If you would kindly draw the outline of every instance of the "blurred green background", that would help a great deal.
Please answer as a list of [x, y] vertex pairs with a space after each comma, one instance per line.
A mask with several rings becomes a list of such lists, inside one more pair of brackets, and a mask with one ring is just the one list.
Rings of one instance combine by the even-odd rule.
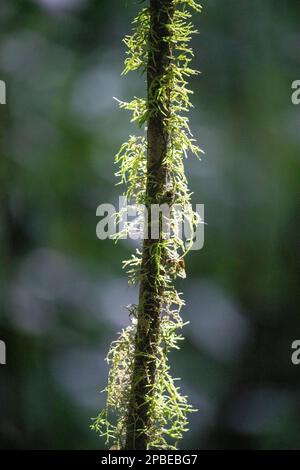
[[[103, 444], [89, 428], [91, 418], [102, 408], [105, 396], [99, 392], [106, 385], [107, 369], [104, 359], [110, 343], [129, 320], [124, 306], [136, 299], [137, 290], [129, 288], [120, 262], [134, 249], [129, 242], [98, 241], [96, 237], [96, 207], [103, 202], [117, 203], [120, 188], [115, 186], [113, 158], [122, 142], [135, 131], [126, 112], [119, 110], [113, 96], [125, 100], [145, 94], [144, 79], [134, 75], [120, 78], [124, 57], [123, 36], [131, 30], [130, 22], [140, 7], [136, 0], [1, 0], [0, 19], [0, 78], [7, 83], [7, 106], [0, 106], [0, 147], [1, 175], [0, 183], [1, 289], [0, 338], [7, 344], [7, 366], [0, 366], [0, 447], [5, 449], [103, 449]], [[205, 203], [205, 249], [190, 253], [186, 259], [188, 278], [178, 284], [187, 302], [183, 317], [191, 324], [185, 328], [186, 339], [180, 351], [172, 355], [173, 375], [182, 377], [182, 388], [199, 411], [191, 417], [190, 430], [179, 447], [186, 449], [251, 448], [300, 448], [300, 368], [291, 364], [291, 342], [300, 337], [299, 296], [299, 182], [300, 108], [291, 104], [291, 82], [300, 78], [300, 1], [290, 0], [202, 0], [203, 13], [193, 18], [201, 34], [194, 37], [195, 65], [203, 74], [192, 81], [195, 108], [190, 115], [193, 132], [206, 153], [201, 163], [191, 158], [186, 165], [194, 203]]]

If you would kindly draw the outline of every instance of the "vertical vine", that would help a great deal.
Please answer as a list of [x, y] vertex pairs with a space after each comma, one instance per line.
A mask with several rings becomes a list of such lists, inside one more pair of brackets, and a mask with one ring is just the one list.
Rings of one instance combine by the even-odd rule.
[[[137, 122], [140, 127], [147, 125], [147, 136], [131, 136], [116, 155], [116, 163], [121, 167], [117, 173], [121, 182], [127, 185], [125, 196], [134, 204], [143, 204], [147, 208], [146, 235], [141, 248], [124, 265], [128, 272], [130, 284], [139, 283], [139, 304], [129, 306], [132, 324], [122, 331], [117, 341], [113, 342], [107, 358], [111, 366], [108, 381], [106, 406], [91, 426], [106, 438], [107, 445], [113, 444], [122, 449], [175, 449], [178, 441], [187, 429], [187, 416], [193, 409], [181, 393], [170, 373], [168, 354], [171, 349], [177, 348], [182, 336], [178, 332], [184, 325], [180, 312], [184, 302], [174, 285], [177, 276], [185, 277], [183, 258], [187, 251], [186, 246], [179, 234], [179, 225], [183, 220], [174, 208], [179, 205], [183, 208], [192, 228], [198, 223], [198, 215], [191, 210], [190, 196], [184, 171], [184, 157], [190, 152], [199, 156], [201, 151], [195, 142], [191, 133], [186, 113], [192, 105], [190, 101], [191, 92], [187, 86], [187, 78], [198, 73], [189, 66], [193, 53], [189, 45], [192, 34], [196, 32], [190, 20], [192, 10], [200, 12], [201, 8], [194, 0], [150, 0], [150, 7], [142, 9], [134, 21], [133, 34], [123, 39], [128, 49], [124, 73], [135, 70], [145, 73], [147, 78], [147, 95], [145, 99], [135, 98], [130, 103], [120, 102], [120, 106], [132, 112], [132, 120]], [[167, 222], [172, 229], [172, 237], [165, 237], [161, 218], [159, 222], [158, 239], [151, 238], [151, 229], [156, 222], [152, 217], [151, 206], [164, 204], [170, 207]]]

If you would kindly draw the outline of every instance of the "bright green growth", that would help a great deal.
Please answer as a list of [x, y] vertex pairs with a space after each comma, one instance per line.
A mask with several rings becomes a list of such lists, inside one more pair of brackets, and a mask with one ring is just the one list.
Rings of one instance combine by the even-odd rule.
[[[187, 207], [190, 202], [190, 196], [184, 171], [184, 159], [190, 152], [198, 156], [201, 151], [195, 143], [189, 127], [188, 119], [185, 115], [191, 106], [190, 97], [192, 91], [187, 88], [187, 78], [198, 73], [190, 67], [193, 53], [189, 45], [191, 37], [196, 31], [190, 21], [192, 9], [200, 13], [201, 7], [193, 0], [173, 0], [174, 13], [168, 25], [170, 34], [165, 38], [172, 52], [172, 58], [154, 93], [149, 89], [147, 99], [135, 98], [129, 103], [120, 102], [120, 106], [132, 112], [132, 118], [141, 128], [154, 115], [164, 116], [165, 133], [168, 137], [167, 150], [163, 164], [168, 176], [168, 185], [165, 189], [172, 195], [172, 203]], [[175, 288], [174, 283], [177, 276], [185, 277], [182, 260], [187, 251], [181, 238], [175, 235], [168, 239], [161, 239], [153, 247], [151, 255], [157, 266], [155, 282], [161, 293], [161, 301], [158, 343], [155, 358], [155, 381], [151, 394], [144, 396], [148, 400], [150, 419], [147, 425], [148, 449], [176, 449], [177, 441], [181, 439], [188, 426], [187, 413], [194, 411], [187, 401], [187, 397], [181, 395], [180, 390], [170, 373], [168, 354], [171, 349], [179, 349], [178, 342], [184, 338], [176, 332], [184, 326], [180, 313], [184, 302]], [[105, 437], [107, 446], [115, 445], [119, 448], [124, 448], [125, 444], [128, 412], [132, 382], [140, 378], [132, 377], [135, 357], [135, 340], [138, 311], [143, 306], [131, 305], [129, 308], [132, 324], [122, 331], [117, 341], [113, 342], [107, 357], [110, 368], [107, 389], [107, 400], [106, 407], [94, 421], [92, 428], [99, 432], [100, 436]], [[146, 197], [147, 171], [147, 138], [131, 136], [127, 143], [123, 144], [115, 159], [120, 168], [117, 175], [127, 187], [125, 194], [133, 204], [150, 204]], [[149, 53], [149, 43], [150, 15], [149, 8], [143, 8], [134, 21], [133, 34], [124, 39], [127, 49], [124, 73], [137, 70], [143, 73], [147, 71]], [[130, 283], [134, 284], [143, 281], [141, 273], [142, 253], [138, 250], [129, 260], [123, 263], [128, 272]], [[181, 220], [176, 211], [171, 211], [169, 223], [176, 234]], [[198, 222], [197, 215], [190, 209], [187, 214], [192, 227]], [[157, 194], [157, 200], [163, 199], [164, 195]]]

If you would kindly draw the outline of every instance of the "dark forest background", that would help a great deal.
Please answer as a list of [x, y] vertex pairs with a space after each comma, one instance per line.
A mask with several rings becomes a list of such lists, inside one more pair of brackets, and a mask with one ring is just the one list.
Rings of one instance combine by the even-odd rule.
[[[131, 30], [130, 22], [140, 7], [135, 0], [0, 0], [0, 78], [7, 83], [7, 106], [0, 106], [0, 277], [1, 287], [0, 338], [7, 344], [7, 366], [0, 366], [0, 447], [8, 449], [103, 449], [103, 444], [89, 428], [90, 420], [102, 408], [105, 396], [99, 392], [106, 385], [107, 369], [104, 359], [110, 343], [129, 321], [125, 305], [136, 299], [136, 289], [129, 288], [120, 262], [133, 251], [130, 242], [99, 241], [96, 237], [96, 207], [103, 202], [117, 203], [120, 188], [115, 186], [113, 158], [123, 141], [136, 131], [126, 112], [119, 110], [113, 96], [125, 100], [145, 94], [144, 79], [134, 75], [120, 78], [124, 57], [123, 36]], [[194, 203], [205, 203], [205, 245], [203, 250], [191, 252], [186, 259], [188, 278], [179, 284], [187, 303], [183, 317], [189, 321], [181, 351], [172, 355], [174, 376], [182, 377], [182, 388], [199, 411], [191, 417], [190, 430], [179, 447], [186, 449], [222, 448], [277, 449], [299, 448], [300, 428], [300, 368], [291, 364], [291, 342], [300, 337], [299, 294], [299, 186], [300, 108], [291, 104], [291, 82], [300, 78], [300, 2], [295, 0], [203, 0], [203, 13], [193, 18], [201, 34], [194, 37], [195, 65], [203, 74], [192, 81], [195, 108], [190, 117], [193, 131], [206, 154], [201, 163], [191, 158], [186, 165]]]

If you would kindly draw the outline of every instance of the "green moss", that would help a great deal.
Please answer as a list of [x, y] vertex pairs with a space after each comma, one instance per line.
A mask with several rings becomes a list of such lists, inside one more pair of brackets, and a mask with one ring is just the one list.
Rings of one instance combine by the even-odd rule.
[[[186, 207], [191, 201], [184, 170], [184, 159], [190, 152], [199, 157], [201, 151], [194, 140], [189, 127], [189, 121], [186, 115], [192, 105], [190, 99], [192, 91], [188, 89], [187, 78], [198, 73], [189, 66], [194, 54], [189, 45], [192, 34], [197, 33], [190, 21], [191, 10], [200, 11], [201, 7], [192, 0], [173, 0], [174, 13], [167, 24], [168, 34], [163, 39], [169, 46], [172, 56], [157, 84], [153, 79], [146, 99], [136, 97], [129, 103], [120, 102], [120, 107], [129, 110], [132, 114], [132, 119], [142, 128], [152, 116], [163, 116], [164, 131], [168, 141], [163, 164], [167, 174], [173, 203]], [[194, 411], [172, 377], [168, 360], [168, 354], [171, 349], [179, 349], [178, 345], [182, 338], [180, 331], [184, 325], [180, 313], [184, 302], [174, 285], [177, 276], [183, 276], [180, 262], [187, 251], [183, 242], [179, 237], [174, 236], [168, 239], [161, 239], [151, 247], [150, 257], [155, 265], [155, 285], [160, 286], [160, 320], [155, 357], [150, 359], [155, 362], [155, 380], [150, 393], [146, 393], [144, 398], [147, 402], [147, 412], [150, 418], [147, 422], [147, 445], [149, 449], [175, 449], [188, 425], [188, 413]], [[106, 407], [94, 421], [92, 426], [106, 441], [107, 446], [115, 445], [121, 449], [125, 446], [128, 409], [131, 405], [131, 391], [134, 383], [143, 379], [141, 376], [133, 377], [137, 317], [145, 331], [151, 327], [151, 320], [145, 315], [139, 317], [137, 311], [143, 309], [142, 304], [129, 306], [132, 324], [122, 331], [117, 341], [113, 342], [107, 358], [110, 368], [108, 383], [106, 390], [107, 398]], [[127, 142], [123, 144], [115, 159], [120, 168], [116, 174], [122, 184], [126, 185], [125, 194], [132, 203], [148, 205], [146, 186], [151, 174], [147, 173], [147, 140], [143, 137], [131, 136]], [[124, 74], [135, 70], [145, 73], [150, 56], [154, 51], [148, 46], [155, 43], [155, 38], [149, 41], [150, 27], [150, 8], [144, 8], [133, 22], [133, 34], [124, 39], [127, 49]], [[141, 270], [142, 260], [142, 252], [138, 250], [131, 258], [124, 262], [131, 283], [139, 283], [146, 274]], [[176, 211], [171, 211], [170, 223], [175, 233], [181, 221]], [[195, 226], [197, 219], [196, 215], [191, 209], [188, 214], [191, 227]], [[156, 193], [157, 200], [164, 199], [165, 195]]]

